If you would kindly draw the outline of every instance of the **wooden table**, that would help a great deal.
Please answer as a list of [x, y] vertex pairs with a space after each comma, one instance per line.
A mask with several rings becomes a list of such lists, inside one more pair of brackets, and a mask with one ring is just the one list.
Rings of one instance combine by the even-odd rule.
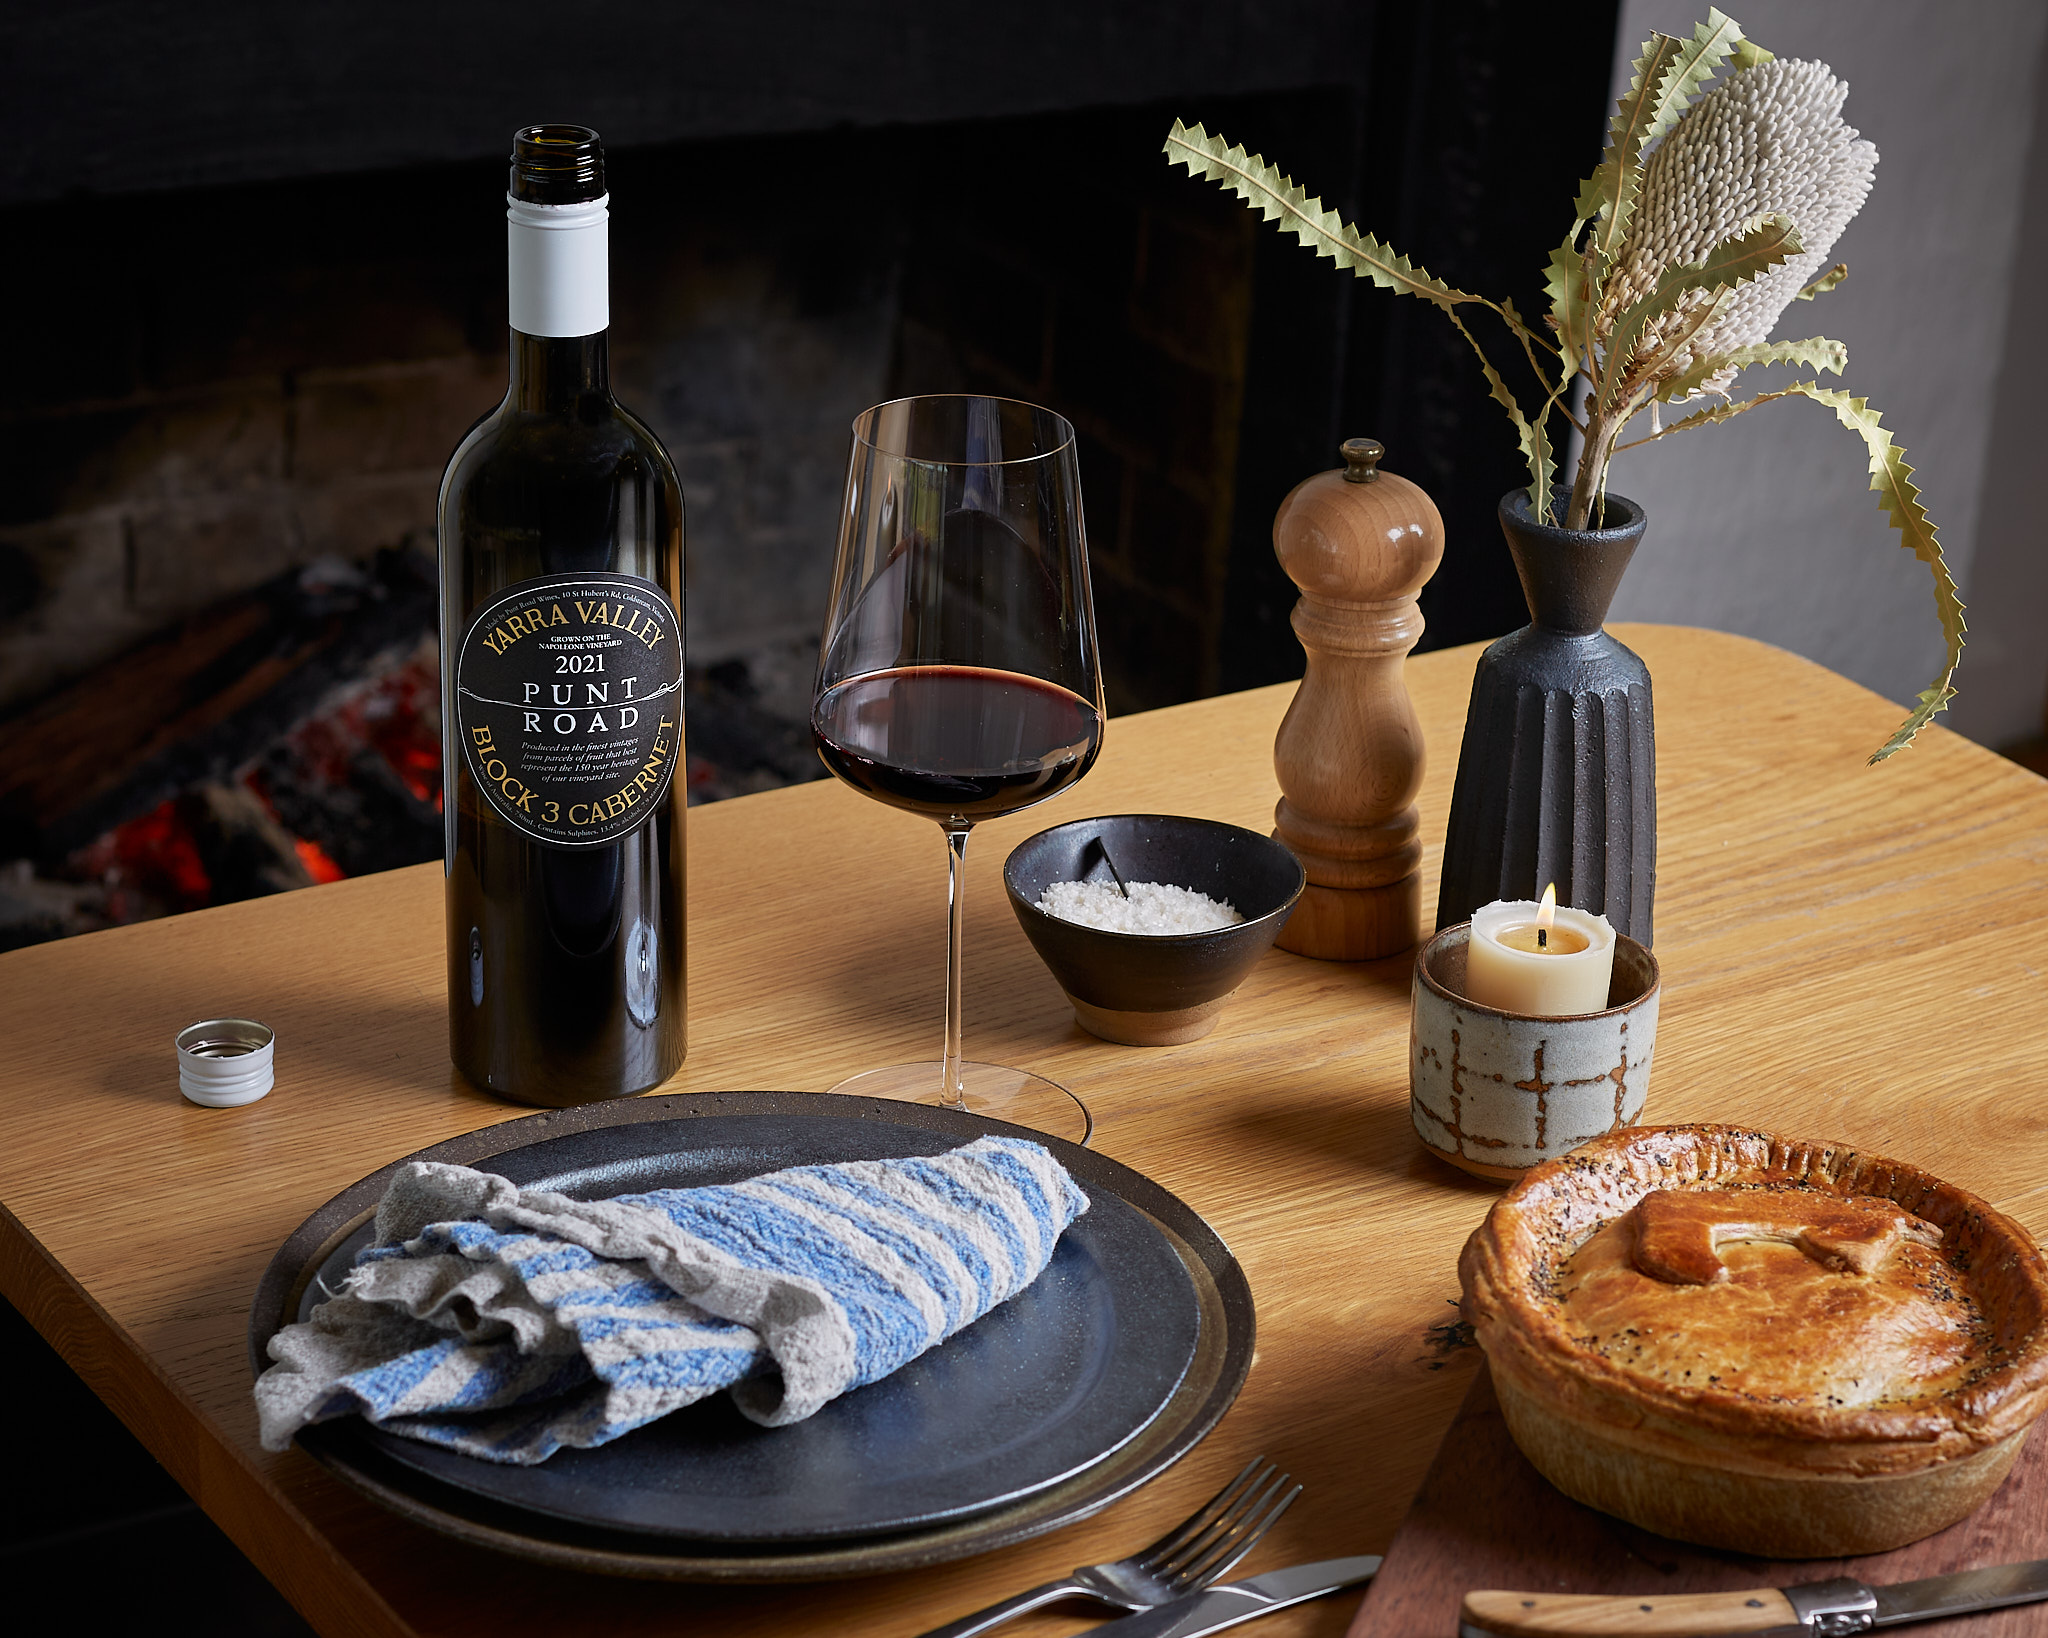
[[[1393, 1533], [1474, 1363], [1450, 1336], [1456, 1252], [1494, 1192], [1425, 1156], [1410, 1129], [1405, 1075], [1409, 958], [1345, 967], [1274, 952], [1243, 987], [1211, 1038], [1175, 1049], [1120, 1049], [1083, 1034], [1014, 923], [997, 880], [1007, 848], [1039, 826], [1099, 811], [1178, 811], [1267, 828], [1276, 796], [1270, 746], [1291, 690], [1281, 686], [1117, 721], [1092, 776], [1049, 810], [986, 826], [971, 850], [967, 1014], [969, 1055], [1037, 1067], [1072, 1085], [1097, 1113], [1097, 1147], [1155, 1177], [1205, 1215], [1242, 1258], [1259, 1305], [1259, 1353], [1244, 1394], [1213, 1435], [1167, 1476], [1093, 1519], [1020, 1547], [919, 1575], [795, 1588], [700, 1588], [620, 1582], [537, 1568], [455, 1545], [383, 1514], [303, 1456], [258, 1449], [243, 1342], [250, 1296], [275, 1246], [321, 1201], [395, 1156], [521, 1112], [457, 1083], [445, 1055], [439, 869], [424, 866], [0, 955], [6, 1142], [0, 1148], [0, 1286], [251, 1558], [325, 1634], [910, 1634], [1007, 1591], [1144, 1543], [1260, 1450], [1291, 1466], [1308, 1490], [1249, 1568], [1383, 1548]], [[1650, 1118], [1747, 1122], [1901, 1155], [1965, 1184], [2048, 1237], [2048, 782], [1939, 729], [1884, 767], [1864, 766], [1898, 708], [1794, 656], [1740, 639], [1675, 627], [1621, 628], [1651, 665], [1661, 721], [1659, 951], [1666, 986]], [[690, 1054], [676, 1089], [826, 1088], [850, 1071], [933, 1053], [939, 1023], [944, 854], [933, 829], [827, 781], [699, 809], [690, 818]], [[239, 1012], [278, 1030], [278, 1090], [244, 1110], [204, 1111], [179, 1100], [169, 1038], [186, 1021]], [[1432, 760], [1421, 804], [1430, 907], [1474, 648], [1417, 658], [1409, 674]], [[1341, 1633], [1357, 1604], [1349, 1595], [1268, 1619], [1259, 1638]], [[1049, 1613], [1012, 1628], [1021, 1635], [1080, 1631], [1086, 1618]]]

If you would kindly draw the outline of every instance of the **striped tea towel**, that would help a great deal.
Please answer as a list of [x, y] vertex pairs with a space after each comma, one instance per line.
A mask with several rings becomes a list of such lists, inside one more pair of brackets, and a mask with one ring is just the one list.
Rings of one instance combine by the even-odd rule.
[[768, 1427], [801, 1421], [834, 1397], [883, 1377], [1028, 1286], [1044, 1268], [1060, 1235], [1089, 1201], [1040, 1144], [989, 1136], [940, 1156], [793, 1168], [729, 1186], [657, 1191], [586, 1203], [459, 1166], [416, 1162], [399, 1172], [378, 1211], [375, 1238], [334, 1296], [269, 1341], [272, 1364], [254, 1387], [264, 1447], [282, 1451], [301, 1427], [354, 1412], [388, 1430], [489, 1460], [530, 1466], [565, 1446], [593, 1447], [724, 1388], [749, 1418]]

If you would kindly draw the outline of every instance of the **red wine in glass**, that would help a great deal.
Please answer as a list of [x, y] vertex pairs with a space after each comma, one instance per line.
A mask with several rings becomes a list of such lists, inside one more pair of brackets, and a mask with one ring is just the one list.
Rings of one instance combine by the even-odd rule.
[[835, 1089], [864, 1095], [929, 1100], [1085, 1143], [1092, 1120], [1068, 1088], [1030, 1071], [967, 1061], [962, 1054], [962, 942], [965, 846], [973, 827], [1054, 797], [1088, 772], [1103, 743], [1104, 710], [1073, 427], [1051, 411], [1017, 401], [959, 395], [902, 399], [874, 407], [855, 421], [832, 584], [813, 696], [812, 729], [821, 758], [840, 781], [878, 801], [937, 822], [948, 852], [948, 937], [943, 1054], [940, 1061], [892, 1065], [858, 1074]]
[[1054, 795], [1086, 773], [1102, 743], [1102, 719], [1093, 703], [1060, 686], [1028, 675], [982, 667], [934, 665], [895, 668], [856, 677], [828, 688], [814, 704], [812, 728], [819, 755], [836, 776], [880, 801], [933, 819], [975, 822], [1007, 815]]

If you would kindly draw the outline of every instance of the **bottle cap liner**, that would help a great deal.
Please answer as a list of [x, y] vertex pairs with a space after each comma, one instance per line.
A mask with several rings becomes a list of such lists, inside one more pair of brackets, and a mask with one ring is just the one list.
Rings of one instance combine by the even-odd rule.
[[206, 1107], [233, 1107], [253, 1102], [267, 1094], [274, 1085], [274, 1034], [268, 1027], [248, 1019], [214, 1019], [192, 1024], [175, 1036], [180, 1089], [186, 1099]]

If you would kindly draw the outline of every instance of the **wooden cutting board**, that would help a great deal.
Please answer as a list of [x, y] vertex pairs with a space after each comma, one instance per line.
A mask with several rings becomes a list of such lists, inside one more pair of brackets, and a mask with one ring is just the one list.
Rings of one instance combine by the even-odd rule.
[[[1475, 1588], [1594, 1594], [1705, 1592], [1788, 1585], [1846, 1575], [1875, 1584], [2048, 1556], [2048, 1438], [2036, 1426], [2006, 1482], [1979, 1511], [1944, 1532], [1892, 1552], [1853, 1559], [1771, 1561], [1695, 1547], [1650, 1534], [1565, 1498], [1535, 1471], [1511, 1439], [1483, 1363], [1346, 1638], [1455, 1638], [1462, 1595]], [[1916, 1638], [2041, 1638], [2048, 1630], [2048, 1602], [1893, 1629]]]

